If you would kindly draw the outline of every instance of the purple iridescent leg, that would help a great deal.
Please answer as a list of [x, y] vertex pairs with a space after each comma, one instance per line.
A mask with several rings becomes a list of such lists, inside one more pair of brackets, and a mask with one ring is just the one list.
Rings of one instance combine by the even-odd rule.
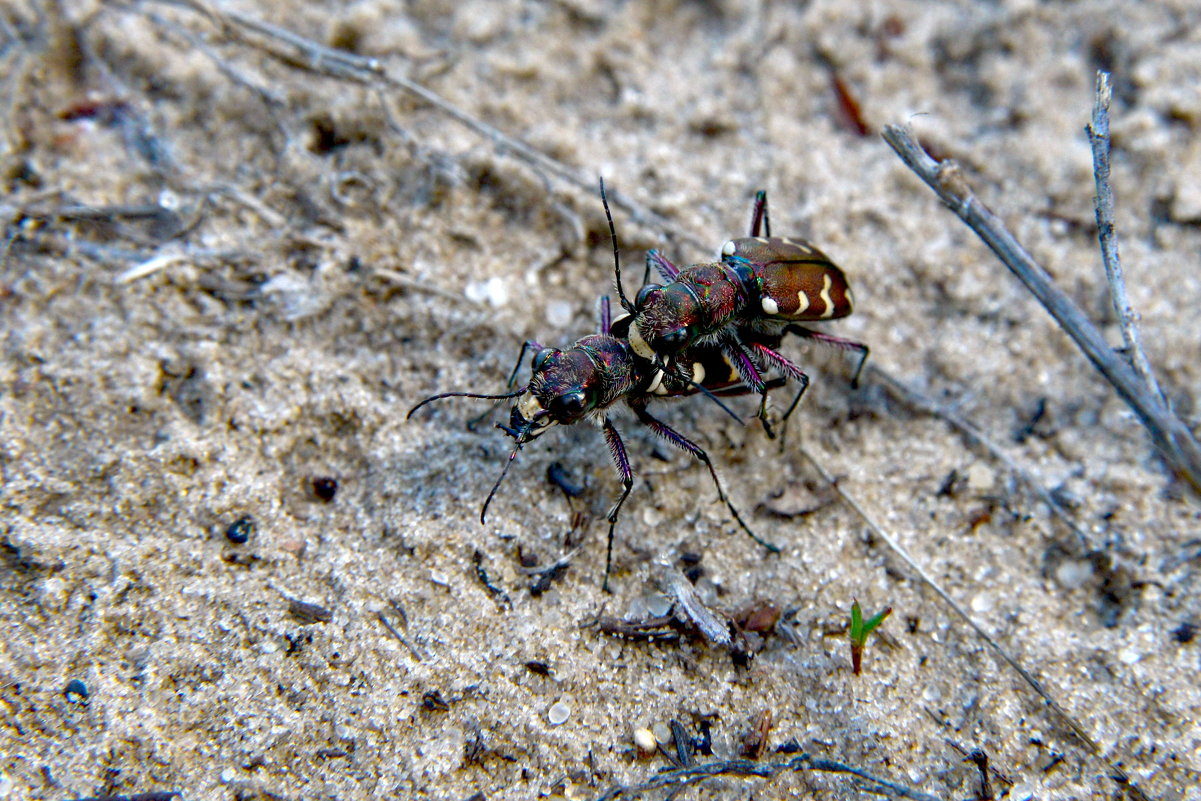
[[[785, 413], [781, 420], [782, 428], [786, 426], [788, 418], [796, 407], [809, 384], [809, 378], [798, 366], [774, 350], [759, 343], [747, 343], [747, 347], [767, 365], [774, 367], [788, 377], [796, 380], [800, 385], [800, 389]], [[761, 393], [761, 401], [758, 415], [769, 438], [777, 437], [768, 420], [767, 409], [767, 400], [768, 396], [766, 390]]]
[[727, 337], [721, 344], [722, 350], [743, 381], [753, 393], [760, 394], [764, 392], [764, 381], [758, 369], [751, 360], [747, 352], [746, 347], [733, 337]]
[[756, 193], [753, 209], [750, 233], [751, 238], [760, 236], [760, 228], [762, 222], [763, 236], [771, 237], [770, 228], [770, 223], [768, 215], [768, 210], [765, 191], [761, 190]]
[[820, 332], [814, 331], [795, 324], [790, 324], [783, 329], [783, 333], [789, 333], [834, 347], [859, 353], [860, 357], [852, 378], [852, 387], [857, 387], [865, 363], [870, 351], [869, 347], [865, 344], [855, 341]]
[[623, 486], [623, 492], [614, 506], [609, 513], [608, 520], [610, 524], [607, 545], [606, 567], [602, 588], [605, 592], [609, 592], [609, 580], [612, 564], [612, 553], [616, 523], [618, 518], [619, 511], [629, 495], [633, 484], [633, 476], [622, 439], [610, 420], [606, 417], [602, 425], [602, 429], [609, 448], [612, 460], [617, 470]]
[[754, 541], [773, 553], [780, 553], [780, 548], [762, 539], [753, 532], [727, 497], [724, 491], [709, 457], [703, 449], [666, 424], [651, 415], [645, 408], [646, 400], [640, 402], [632, 401], [630, 405], [639, 421], [648, 427], [656, 434], [675, 446], [693, 455], [707, 467], [717, 490], [719, 498], [724, 502], [732, 515], [741, 527]]

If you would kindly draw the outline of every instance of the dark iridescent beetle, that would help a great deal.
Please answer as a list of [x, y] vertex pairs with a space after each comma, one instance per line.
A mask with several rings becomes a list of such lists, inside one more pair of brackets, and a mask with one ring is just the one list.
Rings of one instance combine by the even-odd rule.
[[801, 383], [802, 394], [809, 381], [802, 369], [777, 352], [769, 340], [789, 333], [862, 354], [851, 383], [856, 384], [870, 349], [864, 344], [804, 328], [796, 323], [842, 318], [853, 312], [853, 297], [844, 272], [823, 253], [805, 240], [771, 237], [765, 191], [756, 194], [749, 237], [730, 240], [721, 248], [721, 261], [678, 268], [655, 250], [647, 254], [647, 267], [654, 265], [667, 283], [643, 285], [632, 304], [625, 298], [618, 270], [617, 283], [623, 307], [633, 316], [629, 332], [630, 344], [639, 356], [663, 366], [667, 373], [676, 375], [680, 352], [699, 343], [719, 346], [751, 390], [763, 396], [759, 415], [766, 422], [766, 394], [759, 364], [767, 364]]
[[[633, 487], [633, 474], [622, 438], [607, 414], [610, 407], [623, 400], [642, 424], [676, 447], [693, 455], [707, 467], [719, 496], [740, 526], [757, 542], [775, 553], [779, 549], [755, 535], [725, 494], [709, 456], [701, 447], [647, 412], [647, 406], [654, 398], [677, 398], [699, 393], [714, 396], [747, 393], [738, 371], [729, 364], [720, 348], [702, 345], [681, 352], [680, 357], [688, 364], [689, 378], [670, 375], [645, 360], [638, 358], [623, 334], [628, 326], [628, 315], [611, 322], [607, 297], [601, 300], [601, 333], [585, 336], [566, 349], [545, 347], [531, 340], [524, 343], [510, 381], [511, 387], [529, 348], [534, 351], [530, 364], [532, 372], [528, 385], [506, 393], [493, 395], [464, 392], [441, 393], [425, 399], [409, 410], [408, 417], [427, 404], [450, 396], [498, 400], [515, 399], [508, 424], [496, 426], [514, 439], [515, 447], [481, 508], [481, 522], [485, 521], [488, 507], [521, 448], [555, 425], [571, 425], [590, 417], [600, 425], [623, 486], [622, 493], [608, 514], [609, 528], [604, 589], [608, 589], [614, 531], [620, 510]], [[767, 384], [767, 390], [784, 383], [777, 379]]]
[[[460, 392], [441, 393], [425, 399], [409, 410], [406, 420], [428, 403], [452, 396], [496, 400], [515, 399], [508, 425], [497, 426], [514, 440], [514, 449], [481, 508], [481, 522], [485, 521], [487, 509], [522, 447], [556, 425], [571, 425], [589, 417], [600, 425], [624, 489], [610, 512], [604, 590], [608, 590], [614, 532], [618, 515], [633, 486], [633, 475], [622, 438], [608, 416], [608, 409], [623, 400], [641, 423], [676, 447], [693, 455], [707, 467], [721, 500], [744, 531], [769, 551], [779, 553], [779, 549], [755, 535], [725, 494], [708, 454], [701, 447], [647, 412], [647, 406], [654, 398], [678, 398], [701, 392], [721, 405], [716, 396], [748, 393], [741, 370], [733, 367], [720, 346], [699, 345], [676, 352], [677, 369], [670, 374], [652, 362], [638, 357], [628, 338], [631, 318], [626, 314], [613, 321], [607, 296], [600, 304], [600, 333], [585, 336], [566, 349], [549, 348], [531, 340], [524, 343], [508, 384], [512, 387], [527, 351], [533, 349], [529, 384], [501, 395]], [[616, 234], [606, 200], [605, 207], [614, 246], [615, 269], [620, 272]], [[785, 383], [783, 378], [761, 383], [757, 391], [764, 393]], [[754, 353], [752, 357], [759, 372], [771, 366]], [[753, 336], [747, 342], [761, 342]]]

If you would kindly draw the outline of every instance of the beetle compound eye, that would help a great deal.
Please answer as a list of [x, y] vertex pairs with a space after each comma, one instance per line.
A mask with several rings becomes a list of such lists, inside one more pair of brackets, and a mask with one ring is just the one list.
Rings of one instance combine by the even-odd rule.
[[687, 328], [679, 328], [662, 335], [660, 341], [663, 348], [674, 352], [679, 350], [689, 343], [689, 332]]
[[654, 283], [643, 286], [638, 292], [635, 299], [635, 308], [639, 311], [643, 310], [647, 305], [650, 296], [663, 287]]
[[558, 395], [550, 401], [549, 407], [552, 417], [559, 421], [574, 420], [585, 412], [585, 400], [583, 391], [575, 391]]
[[554, 348], [544, 348], [536, 352], [532, 359], [531, 366], [534, 371], [538, 371], [545, 365], [547, 361], [556, 351]]

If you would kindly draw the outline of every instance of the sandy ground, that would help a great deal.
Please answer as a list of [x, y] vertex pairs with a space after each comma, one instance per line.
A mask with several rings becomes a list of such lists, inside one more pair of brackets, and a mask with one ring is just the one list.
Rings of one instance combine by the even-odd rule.
[[[636, 754], [634, 731], [712, 733], [712, 761], [736, 757], [764, 709], [773, 716], [762, 765], [808, 752], [940, 798], [1122, 798], [1119, 770], [1148, 798], [1201, 799], [1199, 510], [1158, 459], [1141, 427], [1032, 298], [901, 163], [877, 134], [885, 123], [910, 123], [932, 153], [958, 160], [977, 189], [1077, 302], [1120, 342], [1096, 248], [1087, 124], [1097, 68], [1114, 72], [1114, 184], [1124, 260], [1150, 358], [1174, 405], [1189, 420], [1201, 385], [1197, 309], [1201, 304], [1201, 12], [1194, 3], [880, 3], [860, 12], [835, 2], [403, 2], [214, 4], [367, 57], [564, 166], [576, 184], [393, 85], [365, 84], [231, 19], [165, 3], [17, 3], [0, 10], [3, 195], [0, 391], [0, 799], [57, 799], [177, 791], [188, 799], [587, 798], [652, 779], [670, 760]], [[850, 274], [857, 314], [825, 330], [871, 344], [871, 364], [977, 424], [1023, 471], [1019, 475], [941, 420], [900, 401], [877, 371], [854, 391], [845, 354], [787, 343], [814, 378], [785, 448], [698, 398], [656, 408], [710, 451], [735, 503], [781, 554], [771, 556], [738, 531], [703, 470], [616, 410], [639, 479], [618, 530], [612, 596], [601, 591], [607, 510], [620, 488], [594, 426], [552, 432], [524, 449], [481, 526], [479, 508], [509, 453], [502, 409], [469, 431], [486, 401], [448, 400], [406, 421], [406, 410], [435, 391], [500, 392], [523, 339], [562, 346], [595, 329], [596, 297], [612, 288], [608, 232], [593, 184], [598, 175], [649, 215], [614, 209], [631, 291], [651, 246], [684, 264], [703, 260], [746, 229], [753, 191], [769, 190], [774, 232], [811, 237]], [[748, 669], [697, 636], [648, 643], [609, 636], [594, 621], [661, 610], [660, 577], [700, 557], [699, 596], [717, 611], [773, 603], [786, 613]], [[801, 445], [1035, 678], [1096, 745], [1096, 753], [830, 490], [801, 454]], [[806, 771], [708, 780], [688, 798], [866, 798], [869, 786], [851, 775]], [[855, 678], [843, 629], [853, 600], [893, 611]], [[547, 565], [571, 553], [570, 568], [538, 596], [522, 564]], [[570, 505], [545, 476], [556, 460], [585, 492]], [[1055, 492], [1082, 534], [1054, 518], [1024, 479]], [[835, 78], [860, 105], [865, 134], [839, 98]], [[966, 752], [988, 755], [989, 789]], [[317, 477], [337, 481], [332, 501], [313, 490]]]

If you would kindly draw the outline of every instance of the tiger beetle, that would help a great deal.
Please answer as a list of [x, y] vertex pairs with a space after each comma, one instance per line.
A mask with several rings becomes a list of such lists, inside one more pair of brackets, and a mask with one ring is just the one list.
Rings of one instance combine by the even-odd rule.
[[[513, 387], [527, 351], [532, 351], [530, 381], [524, 386], [499, 394], [452, 392], [436, 394], [421, 401], [408, 412], [407, 419], [426, 404], [452, 396], [491, 400], [514, 400], [508, 425], [496, 425], [514, 441], [514, 448], [481, 508], [481, 523], [485, 522], [487, 510], [522, 447], [556, 425], [572, 425], [589, 417], [600, 426], [624, 489], [608, 514], [609, 529], [603, 590], [609, 591], [614, 533], [620, 511], [633, 487], [633, 474], [621, 436], [608, 415], [608, 409], [623, 400], [640, 423], [674, 446], [698, 458], [707, 468], [720, 498], [739, 525], [753, 540], [775, 554], [779, 548], [756, 536], [727, 497], [708, 454], [700, 446], [649, 413], [646, 406], [655, 398], [676, 398], [703, 393], [733, 416], [717, 396], [745, 394], [749, 391], [739, 369], [732, 365], [723, 348], [703, 343], [676, 351], [677, 364], [687, 365], [688, 376], [680, 368], [669, 373], [648, 360], [639, 357], [628, 338], [632, 318], [627, 314], [613, 320], [607, 296], [600, 299], [600, 333], [584, 336], [567, 349], [548, 348], [534, 341], [524, 342], [507, 386]], [[785, 379], [778, 378], [760, 382], [756, 391], [764, 393], [783, 384]], [[759, 371], [772, 366], [755, 350], [746, 358], [754, 360]], [[616, 234], [606, 200], [605, 208], [614, 245], [614, 259], [618, 259]], [[764, 341], [751, 331], [748, 341], [757, 345]]]
[[678, 374], [681, 353], [695, 344], [715, 345], [723, 351], [750, 390], [762, 396], [759, 415], [769, 435], [773, 435], [766, 419], [767, 399], [762, 367], [766, 365], [799, 382], [801, 388], [784, 418], [794, 409], [809, 382], [804, 372], [775, 349], [784, 334], [792, 334], [861, 354], [851, 382], [855, 387], [869, 352], [865, 344], [805, 328], [795, 323], [842, 318], [853, 312], [853, 296], [844, 272], [816, 247], [802, 239], [771, 237], [766, 194], [760, 190], [755, 197], [749, 236], [727, 241], [722, 248], [720, 261], [679, 268], [655, 250], [647, 253], [647, 276], [653, 264], [667, 284], [645, 283], [631, 304], [623, 292], [619, 266], [615, 278], [622, 307], [633, 317], [629, 331], [629, 342], [637, 355], [663, 368], [669, 374]]
[[[707, 467], [720, 498], [743, 530], [759, 544], [776, 554], [780, 550], [754, 533], [726, 495], [709, 455], [697, 444], [651, 414], [646, 408], [653, 398], [676, 398], [702, 393], [715, 400], [722, 395], [743, 394], [747, 392], [738, 371], [732, 367], [720, 348], [701, 344], [678, 354], [689, 363], [690, 378], [669, 374], [636, 356], [628, 340], [618, 335], [629, 324], [627, 315], [611, 321], [608, 298], [601, 298], [601, 333], [584, 336], [567, 349], [545, 347], [534, 341], [524, 342], [508, 384], [512, 387], [528, 350], [532, 352], [530, 380], [526, 385], [500, 395], [450, 391], [424, 399], [410, 410], [406, 419], [431, 402], [451, 397], [514, 401], [508, 425], [496, 424], [515, 444], [501, 473], [489, 492], [481, 510], [480, 521], [485, 523], [487, 510], [522, 447], [556, 425], [572, 425], [590, 417], [600, 426], [624, 489], [608, 514], [609, 529], [603, 590], [609, 591], [614, 533], [619, 514], [633, 487], [633, 474], [622, 438], [609, 416], [608, 409], [623, 400], [641, 424], [672, 445], [694, 456]], [[765, 384], [765, 391], [784, 383], [779, 378]]]

